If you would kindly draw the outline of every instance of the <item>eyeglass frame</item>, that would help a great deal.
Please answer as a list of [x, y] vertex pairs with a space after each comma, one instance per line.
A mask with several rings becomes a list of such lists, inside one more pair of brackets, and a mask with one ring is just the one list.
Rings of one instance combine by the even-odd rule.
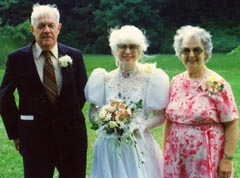
[[119, 51], [123, 51], [122, 52], [127, 50], [128, 48], [131, 52], [135, 52], [138, 51], [140, 46], [136, 44], [117, 44], [117, 48]]
[[204, 50], [200, 47], [196, 47], [191, 49], [186, 47], [185, 47], [181, 49], [180, 52], [180, 53], [184, 55], [189, 56], [191, 51], [193, 52], [195, 56], [197, 56], [201, 54]]

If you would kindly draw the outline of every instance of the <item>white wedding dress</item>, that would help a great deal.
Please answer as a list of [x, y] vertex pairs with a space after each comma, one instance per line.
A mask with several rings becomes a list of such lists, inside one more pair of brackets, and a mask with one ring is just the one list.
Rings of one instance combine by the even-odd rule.
[[[122, 99], [134, 101], [143, 100], [143, 110], [137, 115], [143, 121], [147, 119], [148, 114], [155, 110], [160, 110], [165, 108], [168, 102], [169, 84], [169, 79], [165, 72], [160, 69], [153, 68], [150, 66], [138, 64], [135, 70], [124, 76], [119, 68], [108, 73], [105, 69], [99, 68], [94, 70], [91, 75], [85, 88], [85, 94], [88, 102], [92, 103], [98, 106], [102, 106], [106, 104], [111, 100], [118, 99]], [[116, 145], [116, 137], [99, 132], [99, 136], [95, 143], [94, 150], [94, 154], [90, 178], [163, 178], [163, 157], [162, 152], [158, 144], [148, 130], [143, 127], [140, 123], [138, 129], [143, 133], [142, 137], [137, 138], [137, 146], [141, 152], [144, 152], [139, 156], [144, 159], [144, 163], [141, 163], [135, 147], [131, 144], [123, 142], [119, 145]]]

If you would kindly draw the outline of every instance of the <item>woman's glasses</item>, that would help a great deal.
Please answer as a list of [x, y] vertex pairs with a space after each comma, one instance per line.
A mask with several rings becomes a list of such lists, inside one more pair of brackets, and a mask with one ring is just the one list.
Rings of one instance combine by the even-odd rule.
[[135, 52], [139, 49], [139, 45], [135, 44], [128, 44], [130, 45], [124, 44], [118, 44], [117, 47], [119, 51], [126, 51], [128, 48], [131, 52]]
[[182, 48], [181, 50], [181, 54], [185, 55], [189, 55], [192, 50], [195, 56], [196, 54], [196, 56], [201, 54], [203, 51], [204, 50], [199, 47], [197, 47], [192, 49], [188, 48]]

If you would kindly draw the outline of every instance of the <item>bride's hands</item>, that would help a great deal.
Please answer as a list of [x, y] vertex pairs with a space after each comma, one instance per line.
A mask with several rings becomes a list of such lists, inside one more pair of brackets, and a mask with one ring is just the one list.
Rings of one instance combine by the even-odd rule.
[[89, 119], [92, 124], [95, 124], [95, 118], [97, 117], [98, 109], [100, 108], [95, 105], [91, 103], [89, 110], [88, 117], [89, 115]]

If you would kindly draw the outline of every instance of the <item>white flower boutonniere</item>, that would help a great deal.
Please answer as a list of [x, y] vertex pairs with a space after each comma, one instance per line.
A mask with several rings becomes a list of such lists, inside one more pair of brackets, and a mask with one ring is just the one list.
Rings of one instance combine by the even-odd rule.
[[66, 55], [64, 56], [63, 56], [59, 58], [59, 62], [61, 67], [70, 67], [72, 64], [72, 58], [70, 56]]

